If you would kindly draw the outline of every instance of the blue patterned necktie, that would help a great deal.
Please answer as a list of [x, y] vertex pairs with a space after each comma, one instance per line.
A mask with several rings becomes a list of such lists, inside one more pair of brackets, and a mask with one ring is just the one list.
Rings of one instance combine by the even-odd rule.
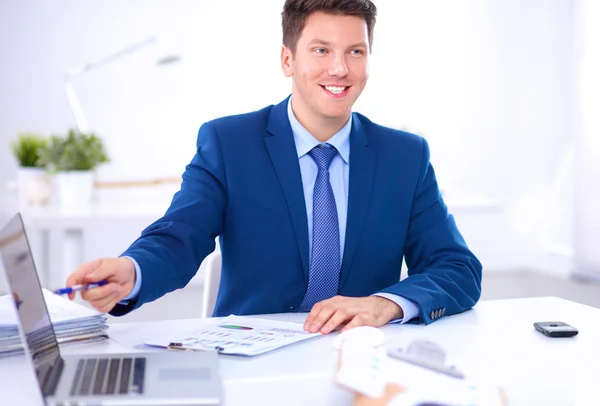
[[339, 224], [335, 199], [329, 178], [329, 167], [337, 152], [336, 148], [328, 144], [319, 144], [308, 153], [318, 166], [318, 173], [315, 181], [313, 197], [313, 219], [312, 252], [310, 264], [308, 288], [299, 309], [300, 313], [310, 311], [315, 303], [337, 295], [339, 281], [340, 263], [340, 247]]

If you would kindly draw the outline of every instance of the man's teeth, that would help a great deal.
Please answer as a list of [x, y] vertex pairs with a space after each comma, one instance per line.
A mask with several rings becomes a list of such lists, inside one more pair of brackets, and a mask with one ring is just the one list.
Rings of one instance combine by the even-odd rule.
[[345, 86], [339, 87], [341, 86], [325, 86], [325, 89], [334, 94], [341, 94], [346, 88]]

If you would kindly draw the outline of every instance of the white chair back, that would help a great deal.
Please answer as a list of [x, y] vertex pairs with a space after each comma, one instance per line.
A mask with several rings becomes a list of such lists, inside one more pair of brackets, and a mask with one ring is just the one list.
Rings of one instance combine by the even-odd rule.
[[221, 276], [221, 254], [220, 250], [217, 250], [208, 255], [203, 262], [200, 269], [204, 268], [204, 276], [203, 293], [201, 315], [200, 317], [205, 318], [211, 317], [216, 303]]

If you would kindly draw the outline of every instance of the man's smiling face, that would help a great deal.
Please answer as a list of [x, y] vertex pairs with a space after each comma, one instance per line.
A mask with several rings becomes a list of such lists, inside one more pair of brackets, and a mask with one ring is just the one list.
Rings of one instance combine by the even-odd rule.
[[294, 111], [317, 118], [338, 119], [347, 120], [351, 112], [351, 108], [363, 90], [368, 80], [369, 42], [366, 21], [360, 17], [328, 14], [321, 12], [315, 12], [308, 17], [297, 43], [295, 52], [284, 46], [282, 52], [282, 67], [285, 75], [292, 78], [292, 94]]

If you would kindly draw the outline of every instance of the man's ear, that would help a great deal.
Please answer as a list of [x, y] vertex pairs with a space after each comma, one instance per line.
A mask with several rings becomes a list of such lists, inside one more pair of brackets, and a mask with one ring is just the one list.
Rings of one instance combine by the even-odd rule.
[[281, 56], [281, 64], [282, 70], [285, 76], [290, 78], [293, 74], [293, 54], [291, 50], [284, 45], [282, 45]]

